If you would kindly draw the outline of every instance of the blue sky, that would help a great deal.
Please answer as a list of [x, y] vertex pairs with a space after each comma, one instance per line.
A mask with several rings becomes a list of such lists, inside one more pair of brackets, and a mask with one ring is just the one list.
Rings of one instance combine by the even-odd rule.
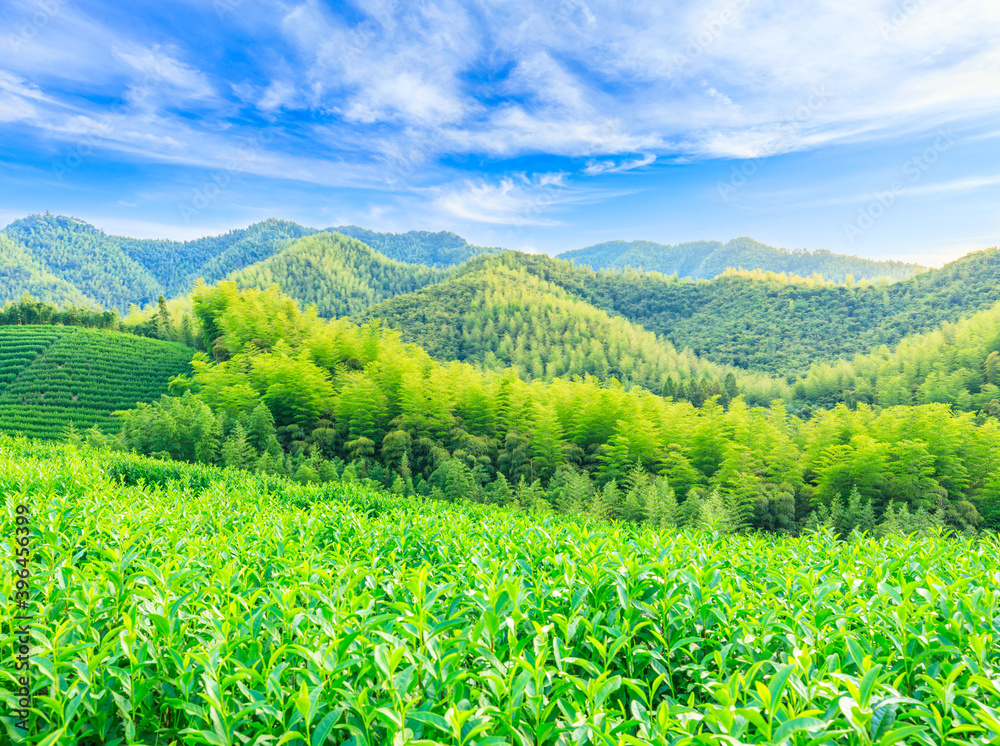
[[5, 25], [0, 37], [0, 223], [43, 210], [81, 217], [111, 232], [140, 236], [186, 238], [220, 232], [275, 215], [317, 227], [350, 223], [381, 230], [450, 229], [477, 243], [553, 253], [618, 238], [674, 242], [748, 235], [774, 245], [939, 263], [1000, 241], [1000, 4], [978, 0], [816, 0], [801, 4], [774, 0], [477, 2], [181, 0], [117, 3], [80, 0], [0, 0]]

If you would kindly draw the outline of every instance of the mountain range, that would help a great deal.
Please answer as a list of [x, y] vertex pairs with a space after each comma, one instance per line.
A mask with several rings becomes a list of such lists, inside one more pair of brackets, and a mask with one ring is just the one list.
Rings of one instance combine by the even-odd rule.
[[[265, 289], [275, 284], [289, 297], [326, 318], [347, 317], [388, 326], [441, 361], [460, 361], [498, 372], [509, 369], [525, 380], [587, 375], [698, 402], [717, 394], [725, 400], [739, 394], [758, 404], [781, 399], [801, 405], [879, 399], [877, 379], [888, 364], [911, 371], [894, 398], [967, 397], [969, 407], [981, 405], [991, 383], [984, 358], [1000, 348], [1000, 335], [991, 338], [976, 324], [975, 361], [945, 356], [933, 364], [947, 381], [933, 385], [952, 394], [919, 393], [932, 372], [892, 358], [894, 348], [941, 350], [940, 330], [987, 312], [1000, 302], [1000, 253], [995, 249], [972, 253], [939, 269], [813, 252], [786, 252], [747, 239], [656, 248], [659, 244], [611, 243], [565, 254], [574, 260], [474, 246], [452, 233], [378, 233], [351, 226], [322, 232], [285, 221], [269, 220], [219, 236], [180, 243], [111, 236], [82, 221], [46, 214], [15, 221], [0, 234], [1, 301], [12, 301], [24, 294], [59, 305], [99, 305], [123, 310], [132, 305], [149, 307], [136, 332], [181, 341], [193, 339], [188, 293], [198, 278], [211, 285], [227, 279], [237, 288]], [[173, 321], [156, 320], [155, 299], [172, 297]], [[864, 356], [864, 380], [838, 370], [856, 356]], [[628, 265], [644, 256], [659, 257], [658, 271], [640, 271]], [[680, 279], [680, 272], [709, 273], [727, 265], [714, 279]], [[590, 262], [624, 269], [593, 269]]]
[[856, 280], [866, 279], [870, 281], [906, 279], [926, 270], [922, 265], [888, 260], [881, 261], [837, 254], [824, 250], [809, 251], [804, 249], [791, 251], [766, 245], [747, 237], [741, 237], [725, 243], [717, 241], [697, 241], [673, 245], [666, 245], [648, 241], [610, 241], [559, 254], [559, 258], [595, 269], [620, 270], [628, 268], [698, 279], [711, 279], [731, 268], [754, 269], [805, 276], [819, 275], [838, 282], [847, 282], [849, 276]]
[[0, 288], [0, 304], [20, 298], [27, 291], [37, 299], [61, 303], [69, 302], [125, 310], [134, 304], [141, 307], [155, 302], [160, 295], [170, 298], [189, 293], [199, 277], [211, 284], [243, 269], [273, 257], [296, 240], [323, 232], [334, 232], [360, 239], [389, 259], [441, 268], [456, 265], [476, 255], [500, 253], [501, 248], [473, 246], [454, 233], [415, 231], [400, 234], [379, 233], [352, 226], [339, 226], [323, 231], [282, 220], [270, 219], [220, 235], [185, 241], [142, 239], [111, 235], [77, 218], [47, 214], [16, 219], [0, 232], [0, 276], [7, 280]]
[[[7, 240], [0, 242], [0, 276], [7, 280], [0, 289], [0, 304], [20, 298], [25, 291], [40, 300], [119, 309], [152, 304], [161, 295], [169, 299], [189, 293], [199, 278], [211, 284], [275, 256], [299, 239], [320, 233], [337, 233], [359, 240], [386, 259], [443, 270], [454, 267], [478, 256], [502, 254], [503, 248], [477, 246], [450, 232], [381, 233], [354, 226], [339, 226], [321, 230], [274, 218], [223, 234], [182, 242], [111, 235], [77, 218], [45, 214], [16, 219], [0, 232]], [[918, 265], [891, 261], [876, 261], [818, 251], [812, 253], [773, 248], [746, 237], [726, 242], [704, 241], [668, 246], [647, 241], [609, 242], [558, 255], [563, 259], [598, 270], [620, 270], [628, 267], [680, 277], [710, 279], [736, 267], [807, 276], [818, 274], [833, 281], [906, 279], [925, 270]]]

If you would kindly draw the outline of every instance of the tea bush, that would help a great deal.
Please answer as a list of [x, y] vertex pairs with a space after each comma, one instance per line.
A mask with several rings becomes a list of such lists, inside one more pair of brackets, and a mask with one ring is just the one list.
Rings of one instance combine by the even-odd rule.
[[[0, 688], [8, 707], [16, 703], [11, 653], [15, 622], [14, 504], [31, 505], [35, 620], [30, 673], [35, 700], [25, 744], [522, 744], [984, 744], [1000, 742], [1000, 539], [857, 537], [843, 543], [823, 530], [796, 538], [665, 532], [647, 526], [535, 518], [503, 508], [385, 495], [356, 484], [307, 486], [235, 471], [171, 464], [0, 437], [0, 488], [4, 494]], [[3, 714], [6, 737], [22, 739], [12, 717]]]

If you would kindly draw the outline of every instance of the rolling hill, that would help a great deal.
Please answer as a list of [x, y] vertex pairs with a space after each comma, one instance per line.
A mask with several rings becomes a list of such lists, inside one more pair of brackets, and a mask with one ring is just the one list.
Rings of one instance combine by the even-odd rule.
[[[750, 273], [732, 273], [712, 280], [684, 281], [654, 273], [595, 271], [545, 256], [517, 254], [514, 259], [530, 273], [562, 287], [576, 297], [611, 314], [620, 315], [670, 340], [679, 349], [687, 348], [713, 362], [783, 376], [798, 376], [816, 362], [846, 358], [887, 345], [892, 347], [908, 335], [931, 331], [943, 322], [953, 322], [989, 308], [1000, 300], [1000, 252], [996, 248], [975, 252], [942, 267], [894, 283], [845, 286], [793, 280], [774, 275], [754, 278]], [[471, 263], [469, 272], [482, 265]]]
[[447, 280], [410, 294], [402, 294], [369, 308], [357, 317], [364, 322], [377, 319], [400, 332], [404, 340], [418, 344], [439, 360], [459, 360], [493, 371], [511, 367], [525, 380], [591, 375], [601, 380], [615, 378], [625, 384], [698, 402], [715, 393], [727, 400], [741, 391], [751, 400], [765, 403], [789, 395], [783, 382], [707, 362], [687, 351], [681, 352], [668, 341], [621, 316], [612, 316], [533, 272], [527, 256], [510, 252], [501, 256], [478, 260]]
[[[22, 248], [23, 261], [38, 266], [36, 273], [49, 273], [71, 286], [61, 294], [69, 294], [84, 302], [124, 311], [131, 305], [144, 306], [155, 302], [159, 296], [173, 297], [190, 291], [196, 278], [203, 277], [209, 282], [218, 281], [231, 272], [275, 254], [295, 239], [315, 231], [284, 221], [270, 220], [222, 235], [185, 242], [133, 238], [111, 235], [77, 218], [47, 214], [29, 216], [11, 223], [1, 232]], [[60, 302], [60, 290], [35, 283], [34, 297], [43, 301]], [[8, 288], [0, 288], [0, 303], [21, 298]]]
[[842, 402], [850, 404], [865, 403], [886, 406], [948, 403], [961, 410], [982, 410], [993, 417], [1000, 417], [1000, 302], [992, 307], [955, 322], [947, 321], [929, 332], [907, 336], [892, 348], [884, 346], [850, 359], [814, 364], [795, 386], [795, 398], [817, 407], [830, 407]]
[[[95, 303], [94, 295], [79, 290], [80, 283], [96, 294], [110, 292], [106, 282], [112, 275], [91, 272], [71, 256], [112, 256], [125, 271], [119, 284], [149, 292], [172, 283], [196, 265], [210, 279], [229, 277], [241, 287], [266, 288], [273, 283], [302, 304], [315, 304], [322, 317], [380, 318], [439, 359], [469, 361], [494, 370], [511, 364], [526, 380], [587, 373], [697, 401], [712, 393], [743, 391], [755, 399], [777, 393], [788, 400], [787, 384], [794, 384], [819, 363], [832, 364], [894, 348], [910, 336], [933, 333], [942, 323], [956, 323], [1000, 303], [1000, 252], [992, 248], [897, 282], [839, 284], [778, 274], [728, 272], [712, 280], [682, 280], [655, 272], [595, 270], [551, 257], [510, 252], [476, 255], [458, 267], [442, 268], [396, 262], [361, 241], [334, 233], [316, 233], [290, 222], [268, 221], [219, 237], [176, 245], [112, 237], [76, 220], [37, 215], [8, 227], [22, 239], [0, 239], [0, 266], [9, 294], [42, 291], [66, 303]], [[386, 251], [439, 263], [460, 259], [470, 246], [452, 233], [381, 234], [347, 227]], [[825, 373], [823, 385], [808, 386], [810, 393], [795, 399], [818, 402], [846, 400], [876, 401], [873, 384], [831, 386]], [[747, 258], [763, 245], [745, 241], [725, 245]], [[718, 255], [720, 247], [706, 244], [698, 250]], [[48, 268], [50, 262], [64, 268], [59, 276]], [[725, 381], [730, 372], [738, 381], [736, 389]], [[788, 258], [823, 257], [784, 253]], [[210, 255], [209, 263], [198, 265], [199, 257]], [[983, 399], [978, 390], [970, 401]]]
[[[528, 376], [539, 367], [535, 357], [540, 356], [543, 370], [566, 331], [599, 310], [608, 318], [619, 317], [671, 344], [675, 350], [689, 350], [703, 361], [795, 380], [818, 361], [833, 361], [895, 345], [910, 335], [930, 332], [945, 322], [955, 322], [1000, 302], [1000, 251], [993, 249], [972, 254], [948, 265], [896, 283], [851, 286], [798, 281], [772, 275], [761, 278], [733, 273], [710, 281], [682, 281], [654, 273], [594, 271], [549, 257], [511, 252], [499, 257], [482, 257], [466, 264], [442, 286], [430, 286], [412, 296], [402, 295], [365, 311], [363, 318], [378, 317], [442, 359], [497, 360], [499, 365], [519, 362]], [[497, 326], [499, 319], [493, 318], [493, 333], [485, 333], [497, 291], [515, 298], [502, 314], [516, 316], [511, 328]], [[557, 314], [551, 302], [519, 302], [514, 287], [541, 288], [562, 304]], [[595, 338], [605, 347], [612, 343], [609, 328], [568, 337], [590, 345]], [[608, 373], [630, 381], [630, 373], [611, 366]], [[590, 366], [586, 371], [598, 375], [604, 366]], [[562, 318], [575, 314], [581, 319], [570, 323]], [[566, 360], [577, 352], [570, 344]], [[555, 363], [552, 370], [563, 370], [563, 363]]]
[[725, 243], [717, 241], [698, 241], [672, 245], [666, 245], [648, 241], [610, 241], [559, 254], [559, 258], [595, 269], [619, 270], [631, 268], [696, 279], [712, 279], [732, 267], [810, 276], [816, 273], [838, 282], [844, 282], [849, 274], [857, 280], [866, 279], [873, 281], [880, 279], [899, 280], [911, 277], [927, 269], [919, 265], [894, 261], [879, 261], [852, 256], [835, 254], [825, 250], [810, 251], [779, 249], [743, 236]]
[[137, 403], [154, 401], [167, 392], [167, 383], [172, 376], [187, 371], [193, 351], [180, 345], [109, 331], [59, 326], [0, 326], [0, 431], [21, 433], [35, 437], [61, 437], [70, 422], [82, 430], [97, 425], [105, 432], [114, 432], [120, 427], [111, 412], [133, 408]]
[[26, 292], [35, 298], [43, 298], [60, 306], [71, 305], [84, 306], [97, 305], [74, 285], [54, 274], [42, 264], [34, 259], [26, 248], [5, 235], [0, 234], [0, 306], [6, 302], [19, 300]]
[[327, 230], [352, 237], [366, 244], [384, 256], [401, 262], [439, 267], [455, 266], [477, 256], [501, 253], [506, 250], [498, 247], [486, 247], [471, 245], [463, 238], [453, 233], [444, 231], [439, 232], [411, 231], [404, 233], [381, 233], [354, 226], [338, 226]]
[[[141, 239], [110, 235], [78, 218], [34, 214], [10, 223], [0, 234], [6, 238], [0, 245], [0, 278], [8, 281], [0, 285], [0, 304], [19, 299], [26, 290], [37, 299], [58, 304], [71, 303], [117, 309], [123, 312], [133, 305], [141, 307], [154, 303], [161, 294], [169, 299], [189, 293], [199, 277], [210, 284], [275, 255], [300, 238], [324, 232], [289, 221], [270, 219], [225, 234], [184, 241]], [[413, 231], [405, 233], [379, 233], [352, 226], [330, 229], [363, 240], [388, 259], [440, 268], [453, 266], [477, 255], [499, 253], [503, 249], [474, 246], [453, 233]]]
[[321, 233], [300, 239], [274, 256], [230, 275], [228, 279], [235, 281], [238, 286], [265, 289], [275, 283], [288, 295], [304, 305], [315, 304], [320, 316], [331, 318], [357, 313], [380, 301], [399, 294], [412, 292], [447, 277], [448, 271], [417, 264], [406, 264], [389, 259], [358, 240], [335, 233]]

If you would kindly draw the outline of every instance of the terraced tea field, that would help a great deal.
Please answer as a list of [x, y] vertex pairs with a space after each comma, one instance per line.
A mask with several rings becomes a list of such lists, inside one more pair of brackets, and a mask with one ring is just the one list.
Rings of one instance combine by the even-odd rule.
[[[996, 744], [1000, 738], [1000, 539], [838, 540], [822, 532], [794, 538], [668, 534], [653, 529], [530, 517], [503, 509], [438, 503], [383, 495], [355, 485], [305, 487], [277, 479], [118, 455], [78, 452], [69, 447], [0, 437], [0, 491], [6, 496], [2, 517], [3, 697], [12, 703], [11, 631], [16, 625], [14, 545], [17, 502], [31, 506], [27, 533], [34, 556], [30, 581], [34, 631], [30, 674], [35, 700], [26, 743], [93, 744], [567, 744]], [[10, 738], [21, 737], [10, 717], [2, 718]]]
[[74, 327], [42, 326], [0, 326], [0, 431], [44, 438], [60, 438], [71, 421], [81, 431], [97, 424], [105, 432], [117, 431], [118, 423], [110, 414], [115, 411], [134, 407], [137, 402], [155, 400], [165, 393], [170, 377], [186, 370], [192, 355], [190, 350], [180, 345], [115, 332]]

